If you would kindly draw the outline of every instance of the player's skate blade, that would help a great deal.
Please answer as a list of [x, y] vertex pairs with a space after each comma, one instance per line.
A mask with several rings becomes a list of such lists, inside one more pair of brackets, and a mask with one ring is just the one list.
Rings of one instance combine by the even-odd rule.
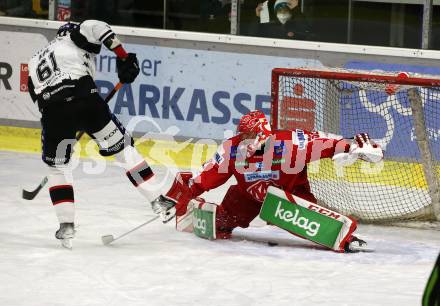
[[59, 240], [61, 241], [61, 246], [67, 249], [72, 250], [73, 246], [72, 239], [68, 238], [70, 239], [63, 239]]
[[74, 225], [73, 223], [60, 223], [60, 228], [56, 231], [55, 236], [57, 239], [61, 240], [61, 244], [64, 248], [71, 249], [73, 245], [72, 242], [73, 239], [75, 234]]
[[356, 237], [357, 236], [352, 236], [350, 241], [346, 244], [344, 249], [346, 253], [368, 252], [374, 252], [374, 249], [368, 247], [368, 246], [367, 242], [363, 240]]

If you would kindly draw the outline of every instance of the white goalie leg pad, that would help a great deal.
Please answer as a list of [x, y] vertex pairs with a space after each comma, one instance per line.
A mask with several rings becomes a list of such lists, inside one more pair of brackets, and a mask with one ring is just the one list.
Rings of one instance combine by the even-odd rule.
[[49, 167], [48, 184], [49, 188], [49, 192], [51, 196], [52, 201], [59, 223], [73, 223], [75, 216], [75, 210], [73, 198], [73, 190], [72, 186], [73, 182], [72, 176], [72, 172], [69, 166], [61, 166], [57, 167]]
[[196, 236], [207, 239], [212, 240], [216, 240], [216, 212], [218, 205], [213, 203], [206, 202], [203, 198], [197, 198], [192, 200], [188, 203], [187, 210], [185, 214], [181, 216], [176, 218], [176, 228], [178, 231], [193, 232]]

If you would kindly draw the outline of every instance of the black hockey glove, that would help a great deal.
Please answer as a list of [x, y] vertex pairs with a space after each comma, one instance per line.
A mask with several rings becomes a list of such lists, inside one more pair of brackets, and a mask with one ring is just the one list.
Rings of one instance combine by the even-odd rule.
[[140, 71], [138, 61], [135, 53], [128, 53], [128, 57], [124, 58], [120, 58], [118, 57], [116, 62], [118, 73], [118, 77], [121, 83], [131, 83], [135, 80], [138, 75]]

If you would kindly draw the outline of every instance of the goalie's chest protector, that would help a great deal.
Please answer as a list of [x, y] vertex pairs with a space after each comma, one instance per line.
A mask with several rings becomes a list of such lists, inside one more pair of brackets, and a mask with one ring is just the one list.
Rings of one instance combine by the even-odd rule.
[[35, 87], [36, 94], [40, 94], [46, 87], [54, 87], [66, 80], [75, 80], [87, 75], [89, 75], [94, 79], [95, 71], [95, 55], [79, 48], [72, 42], [69, 35], [55, 38], [45, 48], [41, 50], [32, 57], [28, 66], [29, 70], [29, 74]]
[[298, 149], [298, 145], [292, 141], [292, 132], [288, 131], [277, 131], [271, 138], [270, 144], [265, 150], [264, 155], [255, 155], [245, 160], [241, 159], [238, 155], [232, 157], [234, 165], [234, 175], [240, 188], [257, 201], [262, 202], [267, 192], [268, 186], [275, 186], [281, 189], [292, 192], [298, 187], [308, 183], [307, 179], [306, 166], [295, 165], [296, 157], [301, 155]]

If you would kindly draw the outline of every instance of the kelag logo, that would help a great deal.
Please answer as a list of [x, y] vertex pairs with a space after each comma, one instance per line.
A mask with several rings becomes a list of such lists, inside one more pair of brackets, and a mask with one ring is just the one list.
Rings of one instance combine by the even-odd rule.
[[293, 226], [298, 227], [304, 229], [307, 235], [313, 237], [318, 233], [320, 226], [318, 222], [311, 221], [305, 216], [300, 214], [300, 210], [297, 208], [293, 210], [287, 210], [282, 207], [282, 203], [283, 202], [279, 201], [275, 212], [274, 217], [284, 222], [289, 223]]

